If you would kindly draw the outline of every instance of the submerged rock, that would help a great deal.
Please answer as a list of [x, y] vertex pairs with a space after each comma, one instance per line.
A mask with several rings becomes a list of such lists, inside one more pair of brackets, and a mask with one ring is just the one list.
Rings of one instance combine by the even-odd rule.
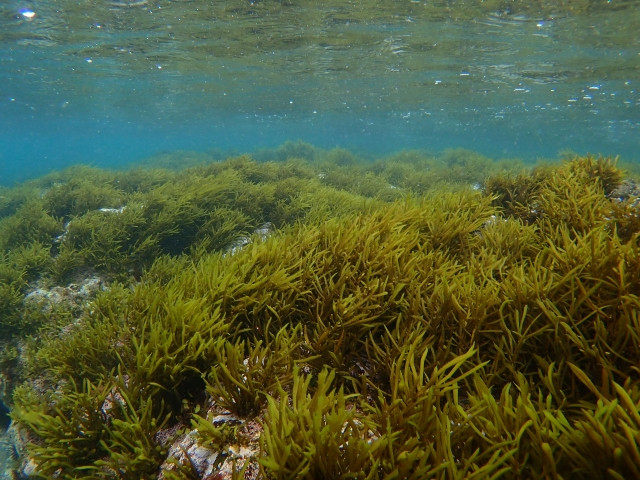
[[167, 471], [175, 471], [179, 468], [185, 468], [202, 479], [231, 480], [234, 471], [239, 471], [246, 466], [244, 478], [248, 480], [256, 480], [259, 470], [257, 460], [259, 452], [258, 440], [262, 429], [258, 421], [241, 419], [231, 414], [216, 415], [211, 421], [215, 425], [230, 424], [236, 425], [243, 443], [231, 443], [215, 449], [200, 444], [198, 430], [192, 430], [178, 437], [169, 449], [167, 459], [162, 465], [158, 480], [165, 480]]
[[640, 184], [630, 179], [626, 179], [609, 194], [608, 197], [619, 201], [631, 201], [631, 207], [637, 207], [640, 203]]
[[242, 478], [246, 480], [256, 480], [259, 472], [258, 459], [260, 451], [259, 440], [263, 429], [257, 417], [243, 418], [222, 408], [212, 399], [208, 400], [207, 421], [217, 428], [227, 428], [235, 433], [228, 438], [220, 441], [220, 445], [212, 445], [203, 439], [203, 433], [196, 428], [177, 436], [175, 435], [186, 425], [178, 424], [165, 431], [158, 432], [155, 441], [166, 446], [166, 442], [172, 442], [168, 449], [166, 461], [162, 464], [158, 480], [165, 480], [167, 471], [186, 470], [196, 478], [207, 480], [232, 480], [234, 471], [239, 473], [244, 467], [244, 474]]
[[42, 313], [49, 313], [53, 311], [62, 309], [71, 312], [74, 316], [79, 316], [82, 312], [83, 308], [96, 296], [98, 292], [105, 289], [106, 281], [101, 277], [95, 274], [89, 276], [84, 278], [79, 278], [76, 282], [72, 282], [65, 286], [48, 286], [43, 282], [38, 282], [31, 291], [26, 294], [24, 300], [25, 306], [38, 308]]
[[[64, 335], [81, 319], [90, 303], [100, 291], [106, 290], [107, 281], [93, 272], [85, 272], [84, 276], [80, 275], [76, 277], [74, 281], [65, 286], [49, 285], [43, 280], [37, 281], [24, 297], [24, 305], [27, 310], [31, 310], [52, 318], [58, 313], [63, 312], [71, 316], [66, 325], [61, 325], [60, 335]], [[0, 437], [0, 480], [18, 478], [29, 478], [38, 474], [37, 465], [29, 456], [25, 445], [34, 440], [26, 430], [8, 422], [5, 426], [6, 433]], [[0, 403], [0, 407], [10, 403], [10, 395], [17, 380], [10, 369], [0, 372]], [[47, 382], [43, 382], [41, 377], [30, 378], [30, 384], [34, 386], [34, 390], [43, 394], [51, 387]], [[16, 360], [18, 365], [24, 363], [22, 358], [26, 353], [23, 340], [15, 346], [17, 356]], [[4, 413], [0, 409], [0, 416]], [[7, 421], [9, 411], [7, 407]]]

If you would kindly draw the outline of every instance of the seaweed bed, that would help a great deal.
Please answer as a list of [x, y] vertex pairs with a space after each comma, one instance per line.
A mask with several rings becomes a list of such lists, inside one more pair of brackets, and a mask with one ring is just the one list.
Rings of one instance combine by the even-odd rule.
[[[79, 166], [0, 191], [0, 299], [2, 400], [11, 407], [12, 431], [19, 454], [13, 475], [46, 478], [196, 479], [247, 478], [281, 479], [570, 478], [640, 478], [640, 255], [638, 245], [640, 222], [635, 183], [625, 180], [614, 159], [576, 156], [533, 168], [514, 162], [495, 162], [469, 151], [453, 150], [438, 157], [407, 151], [376, 162], [365, 162], [346, 150], [323, 151], [304, 144], [288, 144], [275, 151], [217, 161], [183, 154], [163, 159], [165, 167], [111, 171]], [[173, 168], [190, 160], [190, 168]]]

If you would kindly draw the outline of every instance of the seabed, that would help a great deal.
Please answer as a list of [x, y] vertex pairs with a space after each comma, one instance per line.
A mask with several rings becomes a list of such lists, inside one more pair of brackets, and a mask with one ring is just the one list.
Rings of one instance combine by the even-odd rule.
[[611, 158], [570, 155], [557, 161], [528, 165], [512, 160], [496, 161], [462, 149], [436, 155], [407, 150], [377, 161], [365, 161], [345, 149], [323, 150], [291, 142], [257, 160], [246, 155], [215, 162], [201, 157], [186, 168], [180, 154], [123, 171], [77, 166], [0, 190], [0, 297], [2, 400], [11, 410], [9, 462], [13, 478], [219, 479], [224, 478], [304, 479], [549, 478], [640, 478], [640, 308], [639, 193], [633, 172]]

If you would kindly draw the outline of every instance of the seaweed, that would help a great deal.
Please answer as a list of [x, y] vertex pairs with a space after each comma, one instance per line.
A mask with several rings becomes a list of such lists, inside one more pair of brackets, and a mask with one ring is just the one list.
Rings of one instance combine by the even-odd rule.
[[66, 386], [64, 394], [53, 394], [49, 399], [53, 406], [46, 404], [27, 388], [15, 390], [14, 400], [19, 399], [18, 406], [12, 409], [11, 416], [39, 439], [28, 445], [30, 455], [37, 465], [37, 475], [42, 478], [105, 478], [140, 479], [156, 471], [166, 451], [154, 441], [155, 434], [163, 428], [168, 417], [156, 413], [151, 400], [142, 399], [137, 402], [132, 400], [130, 388], [122, 377], [116, 377], [114, 383], [95, 383], [85, 380], [80, 388], [73, 382]]
[[18, 281], [10, 283], [0, 283], [0, 310], [2, 330], [2, 336], [9, 336], [18, 331], [23, 323], [21, 312], [23, 300], [22, 288], [23, 288], [22, 282]]
[[87, 471], [87, 466], [92, 464], [105, 454], [99, 443], [106, 434], [103, 414], [100, 408], [109, 391], [104, 385], [94, 385], [86, 380], [79, 391], [74, 383], [66, 394], [43, 398], [30, 387], [18, 387], [13, 396], [14, 405], [11, 411], [11, 419], [26, 428], [38, 439], [28, 444], [29, 454], [38, 465], [37, 474], [42, 478], [51, 478], [54, 474], [62, 478], [94, 478], [95, 472]]
[[37, 343], [33, 342], [29, 345], [30, 351], [25, 363], [29, 374], [33, 376], [47, 374], [51, 379], [70, 378], [75, 382], [80, 383], [84, 380], [97, 381], [106, 376], [119, 365], [120, 358], [131, 356], [131, 341], [129, 337], [131, 326], [126, 320], [126, 314], [130, 293], [123, 285], [113, 283], [107, 291], [100, 292], [91, 304], [92, 312], [70, 325], [51, 322], [43, 327]]
[[210, 372], [205, 379], [207, 392], [216, 404], [240, 416], [246, 416], [259, 413], [266, 402], [266, 396], [274, 393], [278, 386], [290, 384], [295, 356], [299, 354], [299, 327], [290, 332], [286, 326], [278, 331], [273, 339], [264, 344], [258, 339], [252, 346], [245, 340], [237, 340], [233, 343], [220, 337], [214, 347], [215, 362]]
[[82, 215], [90, 211], [102, 208], [118, 208], [122, 205], [123, 193], [114, 186], [114, 174], [99, 169], [82, 166], [70, 167], [64, 174], [65, 179], [61, 182], [52, 185], [43, 196], [44, 205], [48, 214], [55, 218], [66, 220], [70, 218]]
[[[351, 396], [345, 394], [342, 389], [332, 389], [335, 372], [323, 370], [315, 377], [302, 375], [299, 370], [295, 368], [290, 396], [282, 391], [279, 398], [268, 396], [268, 407], [264, 423], [264, 431], [260, 439], [263, 455], [258, 460], [266, 478], [284, 479], [301, 478], [363, 478], [372, 468], [367, 439], [367, 425], [363, 423], [356, 411], [348, 405]], [[315, 386], [310, 387], [313, 379]]]
[[[467, 152], [453, 152], [439, 159], [420, 154], [397, 156], [395, 165], [368, 164], [352, 154], [315, 150], [309, 162], [297, 159], [284, 166], [243, 157], [169, 173], [124, 189], [124, 211], [81, 210], [70, 214], [66, 234], [49, 260], [45, 253], [54, 233], [32, 230], [22, 248], [5, 251], [0, 271], [7, 325], [22, 328], [25, 285], [43, 269], [59, 280], [66, 278], [64, 256], [122, 279], [97, 297], [70, 326], [54, 319], [25, 350], [32, 359], [23, 373], [33, 384], [17, 388], [13, 394], [14, 420], [32, 433], [30, 451], [45, 476], [57, 471], [65, 479], [75, 470], [90, 477], [146, 478], [166, 459], [166, 447], [153, 438], [159, 431], [181, 425], [196, 427], [205, 446], [223, 451], [246, 440], [236, 429], [211, 424], [211, 413], [225, 409], [243, 419], [261, 419], [260, 457], [249, 458], [265, 478], [637, 478], [640, 392], [640, 299], [637, 206], [612, 194], [622, 175], [612, 159], [581, 157], [515, 174]], [[443, 170], [412, 184], [407, 177], [410, 168], [438, 165], [472, 171], [454, 186], [443, 187]], [[43, 399], [32, 389], [36, 379], [51, 388]], [[403, 193], [384, 194], [392, 178]], [[482, 189], [470, 188], [469, 182], [484, 177]], [[63, 452], [77, 453], [78, 461], [63, 460]]]
[[14, 215], [8, 216], [0, 219], [0, 250], [7, 251], [37, 242], [44, 244], [50, 244], [55, 236], [62, 231], [62, 226], [60, 221], [47, 213], [41, 199], [33, 199], [31, 198], [20, 206]]
[[105, 456], [93, 463], [104, 478], [117, 478], [128, 480], [144, 478], [157, 472], [158, 466], [166, 456], [166, 448], [157, 441], [157, 435], [168, 423], [171, 412], [165, 414], [162, 402], [159, 407], [153, 404], [153, 399], [140, 397], [138, 391], [132, 388], [124, 378], [119, 376], [115, 385], [110, 391], [106, 399], [109, 403], [102, 407], [102, 411], [108, 416], [105, 426], [105, 438], [100, 440], [100, 445], [104, 450]]

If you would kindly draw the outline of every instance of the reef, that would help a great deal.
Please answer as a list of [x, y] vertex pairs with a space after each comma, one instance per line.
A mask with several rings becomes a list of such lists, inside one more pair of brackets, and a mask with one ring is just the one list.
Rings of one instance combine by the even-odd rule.
[[[0, 298], [4, 402], [8, 405], [22, 460], [16, 471], [38, 478], [203, 479], [238, 478], [282, 479], [573, 478], [640, 479], [640, 264], [637, 190], [611, 157], [576, 156], [536, 166], [511, 161], [497, 162], [462, 149], [435, 156], [407, 151], [378, 161], [366, 161], [345, 150], [322, 151], [304, 144], [288, 144], [274, 152], [201, 163], [182, 169], [139, 169], [123, 172], [77, 167], [3, 191], [0, 200]], [[90, 293], [54, 307], [33, 301], [64, 288], [79, 292], [85, 284]]]

